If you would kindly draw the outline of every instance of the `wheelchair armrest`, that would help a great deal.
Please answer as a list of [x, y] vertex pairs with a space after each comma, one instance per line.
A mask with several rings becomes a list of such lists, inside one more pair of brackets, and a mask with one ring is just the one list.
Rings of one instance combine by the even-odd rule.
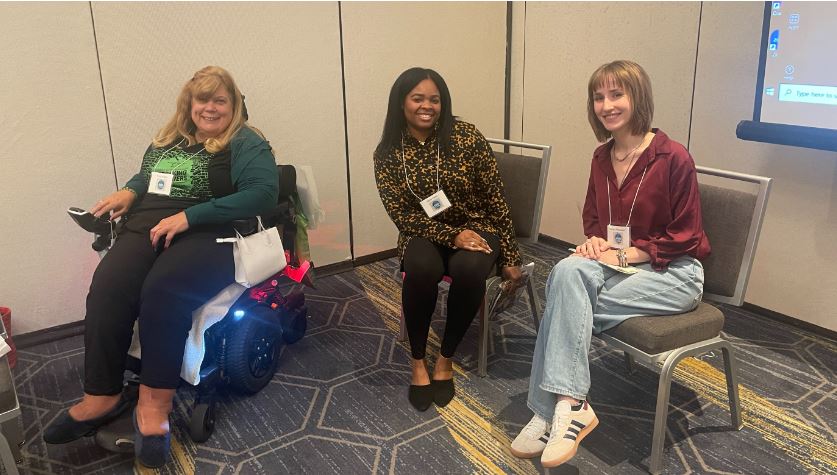
[[243, 236], [247, 236], [253, 234], [257, 231], [258, 224], [256, 218], [245, 218], [243, 219], [233, 220], [231, 224], [235, 230]]
[[[260, 215], [264, 227], [269, 228], [275, 226], [282, 229], [295, 222], [295, 210], [291, 202], [289, 201], [280, 202], [275, 208]], [[258, 224], [256, 217], [251, 217], [232, 221], [232, 227], [243, 236], [246, 236], [257, 232]]]
[[[291, 165], [277, 165], [279, 194], [276, 206], [272, 209], [261, 214], [262, 223], [267, 228], [276, 226], [280, 232], [284, 249], [290, 252], [292, 265], [298, 262], [295, 254], [296, 224], [296, 210], [291, 197], [297, 191], [296, 182], [297, 178], [296, 169]], [[258, 223], [255, 217], [232, 221], [232, 225], [241, 235], [245, 236], [257, 232]]]
[[278, 182], [279, 188], [279, 201], [287, 201], [292, 194], [297, 191], [297, 174], [294, 166], [290, 165], [277, 165], [277, 169], [279, 178]]

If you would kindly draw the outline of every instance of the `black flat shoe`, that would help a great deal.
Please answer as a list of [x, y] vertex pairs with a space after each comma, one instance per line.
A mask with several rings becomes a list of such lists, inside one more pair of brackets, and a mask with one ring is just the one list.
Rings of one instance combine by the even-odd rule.
[[455, 391], [453, 379], [446, 380], [431, 380], [431, 386], [433, 389], [433, 400], [438, 407], [444, 407], [455, 397]]
[[127, 399], [122, 395], [115, 407], [105, 414], [97, 418], [83, 421], [77, 421], [70, 416], [69, 409], [62, 412], [49, 426], [44, 429], [42, 437], [45, 442], [49, 444], [63, 444], [71, 442], [85, 436], [91, 436], [95, 434], [97, 429], [115, 419], [132, 405], [132, 401]]
[[422, 412], [427, 410], [433, 402], [434, 396], [432, 383], [427, 385], [410, 385], [409, 387], [408, 398], [410, 402], [417, 410]]
[[137, 424], [136, 408], [133, 413], [133, 422], [135, 433], [135, 438], [134, 449], [135, 455], [140, 464], [149, 468], [159, 468], [164, 466], [167, 462], [169, 458], [171, 450], [171, 431], [167, 432], [165, 435], [152, 435], [148, 436], [141, 434]]

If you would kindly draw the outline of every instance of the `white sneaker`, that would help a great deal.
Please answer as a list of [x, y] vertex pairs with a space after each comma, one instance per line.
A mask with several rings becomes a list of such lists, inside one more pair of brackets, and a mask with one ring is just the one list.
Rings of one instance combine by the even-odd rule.
[[589, 434], [598, 424], [598, 419], [588, 403], [584, 401], [581, 409], [573, 411], [568, 401], [562, 400], [557, 404], [549, 439], [542, 453], [541, 462], [543, 467], [554, 467], [564, 463], [571, 459], [576, 453], [581, 440]]
[[549, 423], [536, 414], [525, 427], [520, 432], [511, 445], [511, 453], [515, 456], [521, 458], [532, 458], [541, 454], [546, 446], [549, 439]]

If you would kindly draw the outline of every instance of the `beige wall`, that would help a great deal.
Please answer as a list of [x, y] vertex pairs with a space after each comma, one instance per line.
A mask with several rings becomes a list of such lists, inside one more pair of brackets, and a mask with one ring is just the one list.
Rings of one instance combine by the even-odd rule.
[[[653, 81], [656, 110], [654, 124], [685, 145], [691, 132], [690, 150], [697, 164], [774, 177], [774, 184], [746, 298], [748, 302], [833, 330], [837, 330], [837, 275], [832, 268], [835, 261], [829, 242], [837, 233], [837, 159], [836, 153], [742, 141], [734, 136], [738, 121], [751, 118], [758, 60], [763, 2], [706, 2], [701, 9], [700, 3], [531, 3], [514, 5], [515, 25], [526, 33], [515, 35], [513, 54], [524, 61], [515, 60], [512, 78], [521, 84], [512, 93], [512, 138], [554, 145], [541, 233], [574, 243], [583, 238], [580, 217], [592, 149], [597, 145], [585, 117], [586, 83], [595, 66], [617, 58], [635, 59], [647, 69]], [[691, 127], [688, 120], [694, 91], [694, 105]], [[519, 136], [514, 126], [522, 122]], [[696, 71], [695, 54], [699, 43]]]
[[[345, 146], [338, 9], [337, 2], [324, 3], [96, 3], [86, 3], [0, 4], [0, 28], [5, 34], [2, 55], [3, 110], [0, 137], [5, 146], [0, 161], [0, 174], [5, 178], [1, 208], [6, 225], [0, 250], [0, 304], [13, 308], [16, 334], [83, 319], [85, 293], [98, 258], [90, 249], [90, 236], [76, 227], [64, 213], [68, 205], [88, 207], [99, 197], [115, 190], [137, 171], [142, 154], [154, 134], [173, 111], [176, 94], [197, 68], [214, 63], [230, 69], [246, 96], [253, 123], [263, 130], [274, 147], [279, 162], [313, 166], [327, 221], [311, 234], [313, 260], [320, 266], [350, 259]], [[113, 156], [108, 141], [109, 130], [113, 140]]]
[[837, 234], [837, 153], [744, 141], [735, 138], [735, 127], [740, 120], [752, 118], [763, 12], [763, 4], [759, 2], [708, 2], [703, 8], [690, 150], [700, 164], [772, 177], [774, 181], [746, 299], [750, 303], [837, 331], [837, 275], [832, 268], [837, 261], [834, 255], [832, 241]]
[[88, 3], [0, 4], [0, 30], [4, 39], [0, 54], [0, 102], [2, 109], [0, 116], [0, 178], [0, 212], [2, 231], [0, 239], [0, 305], [12, 308], [15, 333], [21, 333], [82, 319], [85, 293], [98, 258], [90, 248], [91, 238], [68, 219], [66, 208], [71, 205], [87, 207], [93, 204], [102, 190], [113, 190], [115, 185]]
[[[2, 52], [3, 105], [19, 114], [3, 114], [0, 135], [7, 147], [0, 160], [2, 176], [15, 178], [4, 183], [3, 217], [16, 223], [16, 232], [5, 232], [0, 257], [6, 271], [0, 274], [0, 304], [12, 307], [18, 334], [82, 319], [85, 292], [99, 258], [89, 249], [89, 236], [73, 225], [63, 210], [70, 205], [89, 207], [96, 199], [120, 187], [138, 168], [141, 154], [156, 131], [171, 113], [178, 90], [197, 68], [217, 63], [231, 70], [246, 96], [253, 124], [263, 130], [274, 147], [279, 162], [313, 166], [327, 221], [310, 233], [314, 262], [320, 266], [351, 260], [339, 15], [338, 3], [143, 3], [0, 4], [0, 26], [8, 40]], [[393, 247], [396, 235], [380, 204], [371, 171], [371, 153], [380, 133], [389, 87], [399, 72], [416, 64], [440, 70], [451, 88], [455, 113], [474, 123], [488, 136], [502, 136], [505, 35], [505, 4], [496, 3], [396, 4], [348, 3], [343, 5], [348, 113], [356, 216], [356, 256]], [[33, 169], [24, 158], [37, 157], [41, 166]], [[108, 133], [114, 142], [111, 155]], [[20, 250], [38, 249], [31, 255]]]
[[[476, 124], [488, 136], [502, 136], [506, 3], [346, 3], [342, 6], [348, 128], [344, 128], [338, 4], [334, 3], [94, 3], [58, 3], [0, 3], [0, 26], [5, 42], [0, 57], [1, 102], [6, 112], [0, 115], [0, 176], [4, 177], [0, 211], [6, 225], [0, 243], [0, 305], [13, 307], [17, 334], [82, 319], [84, 295], [98, 258], [89, 248], [89, 237], [69, 221], [64, 210], [69, 205], [89, 206], [100, 196], [120, 186], [136, 170], [143, 148], [168, 114], [177, 91], [194, 70], [212, 62], [230, 68], [247, 96], [253, 122], [271, 139], [280, 162], [313, 165], [328, 221], [311, 235], [314, 256], [319, 266], [350, 260], [345, 140], [348, 135], [355, 258], [393, 247], [396, 233], [380, 204], [372, 173], [371, 153], [380, 135], [389, 88], [400, 71], [417, 64], [437, 69], [450, 83], [455, 113]], [[657, 108], [655, 124], [684, 144], [691, 131], [691, 150], [698, 164], [772, 176], [776, 179], [747, 297], [749, 302], [837, 331], [837, 274], [831, 272], [830, 240], [837, 232], [837, 156], [833, 153], [740, 141], [733, 134], [738, 120], [751, 117], [762, 10], [761, 3], [705, 3], [681, 3], [514, 3], [511, 138], [555, 146], [541, 232], [570, 242], [581, 238], [580, 209], [595, 141], [585, 118], [585, 89], [588, 76], [597, 65], [616, 58], [632, 58], [646, 66], [653, 79]], [[689, 123], [692, 91], [695, 106]], [[103, 92], [96, 47], [100, 53]]]
[[347, 2], [342, 4], [346, 79], [346, 87], [354, 248], [356, 257], [394, 248], [398, 232], [381, 205], [373, 174], [372, 154], [379, 140], [386, 112], [388, 95], [392, 84], [400, 73], [413, 66], [429, 67], [440, 73], [451, 91], [453, 113], [474, 124], [488, 137], [502, 137], [504, 105], [505, 29], [506, 8], [503, 2], [431, 3], [373, 3]]

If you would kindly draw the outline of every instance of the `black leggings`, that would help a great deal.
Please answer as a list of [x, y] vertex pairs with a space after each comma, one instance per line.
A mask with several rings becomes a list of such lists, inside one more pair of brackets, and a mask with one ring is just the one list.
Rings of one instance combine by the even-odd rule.
[[404, 251], [403, 266], [405, 274], [402, 291], [402, 305], [413, 359], [424, 359], [428, 333], [438, 294], [438, 284], [446, 274], [452, 278], [448, 296], [446, 325], [441, 347], [441, 355], [447, 358], [452, 357], [479, 309], [485, 292], [485, 281], [499, 255], [500, 240], [495, 234], [478, 232], [489, 244], [492, 254], [450, 248], [436, 244], [424, 238], [412, 238]]
[[85, 373], [84, 392], [93, 395], [113, 395], [121, 393], [127, 353], [132, 339], [134, 322], [138, 319], [142, 356], [141, 383], [154, 388], [178, 388], [185, 342], [192, 323], [192, 312], [234, 281], [234, 265], [231, 244], [217, 244], [214, 239], [222, 234], [218, 228], [197, 228], [176, 236], [169, 248], [158, 253], [152, 249], [148, 233], [124, 231], [96, 269], [87, 298], [87, 313], [85, 319]]

